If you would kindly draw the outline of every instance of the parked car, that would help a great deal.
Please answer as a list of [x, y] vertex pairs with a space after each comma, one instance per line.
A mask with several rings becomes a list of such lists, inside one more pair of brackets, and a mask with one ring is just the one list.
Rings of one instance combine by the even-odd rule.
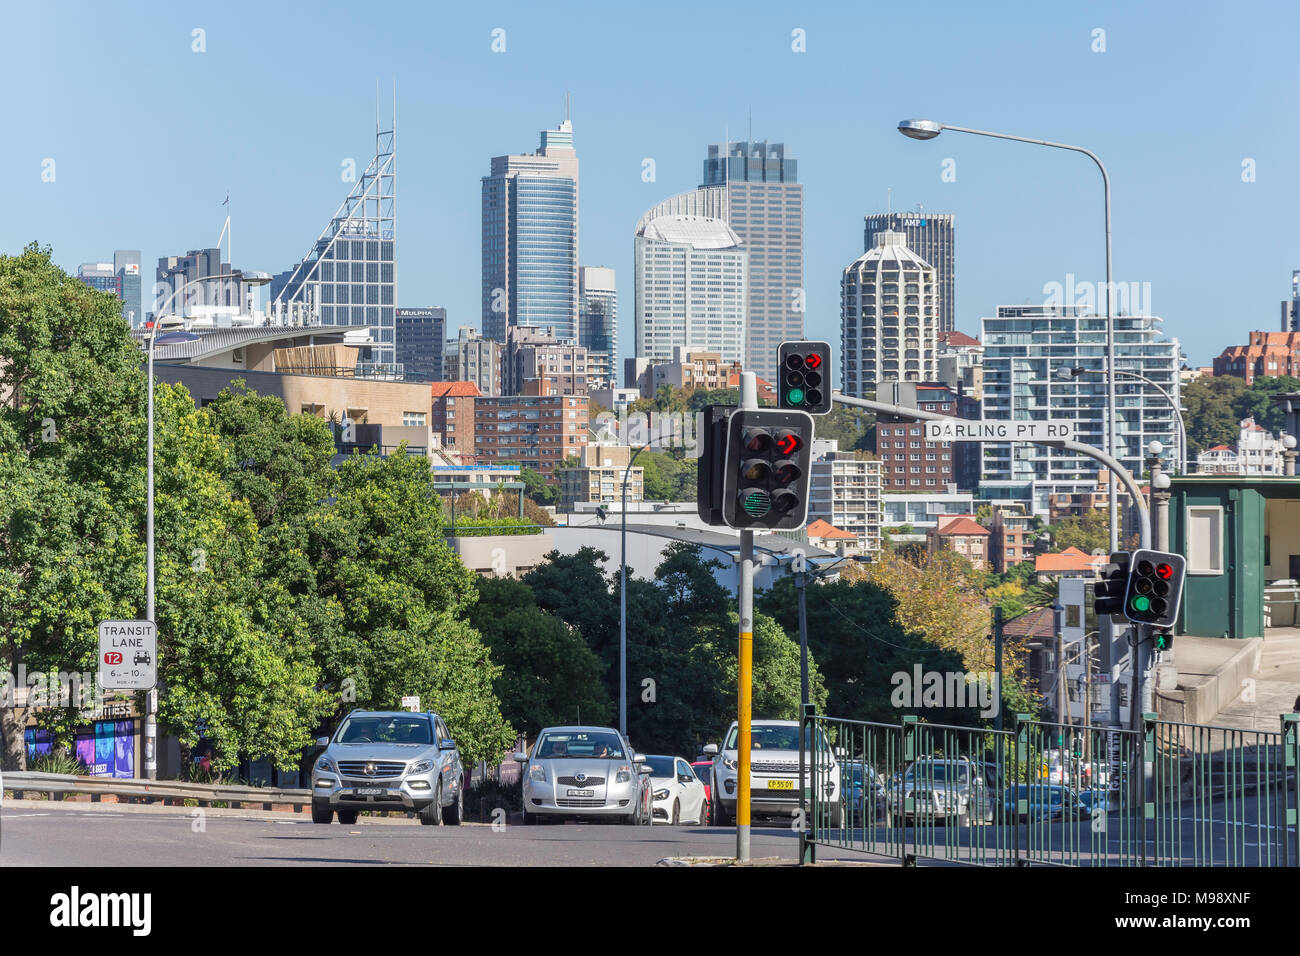
[[961, 826], [992, 824], [995, 817], [995, 797], [987, 784], [985, 764], [964, 758], [946, 758], [927, 756], [915, 760], [901, 777], [887, 788], [888, 816], [893, 825], [903, 825], [916, 820], [954, 822]]
[[885, 813], [887, 805], [886, 788], [883, 776], [877, 772], [871, 764], [851, 760], [841, 761], [841, 776], [845, 802], [854, 820], [860, 823], [880, 819]]
[[423, 825], [460, 825], [463, 815], [463, 767], [458, 749], [441, 717], [434, 713], [354, 710], [344, 719], [332, 739], [323, 737], [316, 742], [325, 749], [315, 762], [312, 773], [312, 821], [318, 824], [330, 824], [336, 812], [341, 824], [354, 824], [361, 810], [407, 809], [416, 812]]
[[1074, 819], [1091, 817], [1091, 794], [1086, 802], [1081, 795], [1069, 787], [1045, 784], [1018, 784], [1006, 788], [1004, 799], [1007, 818], [1035, 822], [1047, 820]]
[[711, 760], [706, 760], [700, 761], [698, 760], [690, 764], [692, 770], [704, 785], [705, 789], [706, 802], [711, 804], [712, 798], [712, 764]]
[[[750, 808], [754, 815], [794, 815], [799, 807], [799, 722], [791, 720], [754, 720], [751, 729], [750, 782]], [[735, 821], [738, 791], [738, 723], [732, 722], [721, 748], [714, 744], [707, 745], [706, 752], [713, 756], [712, 782], [711, 786], [715, 825], [727, 825]], [[814, 738], [821, 770], [815, 785], [819, 787], [819, 799], [826, 802], [829, 812], [829, 826], [839, 828], [843, 820], [839, 763], [824, 734], [819, 727]], [[805, 746], [805, 758], [808, 768], [812, 768], [813, 748]]]
[[647, 755], [645, 765], [651, 769], [648, 775], [653, 797], [653, 816], [656, 821], [661, 820], [676, 825], [684, 821], [692, 821], [697, 825], [706, 825], [708, 821], [708, 803], [705, 786], [683, 758], [663, 755]]
[[653, 818], [651, 789], [644, 755], [637, 754], [624, 736], [615, 729], [589, 726], [548, 727], [541, 731], [530, 753], [515, 753], [512, 758], [523, 764], [523, 816], [525, 824], [533, 824], [544, 818], [584, 817], [614, 819], [633, 825], [650, 824]]

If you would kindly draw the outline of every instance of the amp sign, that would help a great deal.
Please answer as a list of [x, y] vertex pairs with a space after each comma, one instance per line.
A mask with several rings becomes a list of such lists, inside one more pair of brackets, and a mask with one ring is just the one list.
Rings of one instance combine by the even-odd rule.
[[156, 685], [157, 653], [156, 627], [153, 621], [132, 620], [128, 621], [106, 621], [99, 624], [99, 662], [98, 666], [100, 686], [107, 690], [150, 690]]
[[1074, 422], [1069, 420], [1043, 421], [1002, 421], [947, 419], [942, 421], [929, 420], [925, 422], [925, 437], [929, 441], [1007, 442], [1016, 441], [1045, 442], [1074, 441]]

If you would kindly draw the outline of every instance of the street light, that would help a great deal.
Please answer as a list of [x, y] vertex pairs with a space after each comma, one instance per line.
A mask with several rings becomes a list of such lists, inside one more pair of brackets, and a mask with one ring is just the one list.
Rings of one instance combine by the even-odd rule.
[[[1169, 403], [1174, 412], [1178, 428], [1178, 459], [1181, 474], [1188, 474], [1188, 459], [1185, 423], [1181, 409], [1170, 394], [1161, 386], [1148, 377], [1127, 370], [1117, 369], [1114, 373], [1116, 377], [1127, 378], [1142, 382], [1158, 391]], [[1068, 381], [1078, 376], [1087, 374], [1100, 375], [1105, 374], [1105, 370], [1095, 370], [1078, 367], [1062, 366], [1057, 368], [1057, 378]]]
[[[944, 124], [932, 120], [910, 119], [898, 123], [898, 131], [906, 137], [916, 140], [931, 140], [945, 130], [1062, 149], [1081, 153], [1093, 160], [1100, 170], [1103, 181], [1105, 217], [1106, 295], [1106, 344], [1107, 368], [1113, 370], [1115, 366], [1112, 308], [1113, 292], [1112, 269], [1110, 183], [1108, 173], [1098, 156], [1085, 148], [1066, 144]], [[1107, 407], [1106, 452], [1116, 458], [1115, 397], [1115, 384], [1113, 375], [1107, 375]], [[1114, 473], [1108, 471], [1110, 539], [1110, 551], [1118, 551], [1119, 535], [1117, 501]]]
[[[201, 337], [193, 332], [181, 330], [159, 334], [159, 325], [167, 307], [190, 285], [213, 280], [239, 279], [256, 286], [266, 284], [272, 278], [266, 273], [249, 273], [247, 278], [237, 270], [227, 273], [187, 279], [169, 295], [157, 309], [150, 329], [148, 348], [147, 447], [146, 553], [146, 620], [155, 623], [155, 544], [154, 518], [155, 502], [154, 477], [154, 401], [155, 383], [154, 366], [155, 348], [157, 344], [168, 345], [197, 342]], [[146, 779], [155, 780], [157, 773], [156, 740], [156, 721], [158, 705], [158, 691], [156, 687], [147, 694], [144, 736], [144, 770]]]

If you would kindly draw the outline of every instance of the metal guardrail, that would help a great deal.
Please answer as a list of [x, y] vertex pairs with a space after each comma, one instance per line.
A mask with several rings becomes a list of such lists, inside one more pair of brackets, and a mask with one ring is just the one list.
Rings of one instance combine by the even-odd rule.
[[105, 795], [112, 795], [120, 802], [166, 803], [191, 800], [202, 806], [227, 802], [233, 806], [256, 805], [268, 810], [275, 806], [291, 805], [297, 813], [310, 807], [311, 795], [310, 790], [265, 788], [239, 785], [205, 784], [180, 781], [158, 781], [135, 778], [113, 778], [29, 772], [9, 772], [3, 776], [3, 790], [14, 792], [15, 799], [22, 799], [25, 793], [40, 793], [49, 795], [90, 794], [94, 803]]
[[[803, 859], [812, 862], [819, 847], [893, 857], [906, 866], [924, 860], [982, 866], [1300, 866], [1296, 772], [1300, 754], [1296, 714], [1282, 715], [1280, 731], [1266, 732], [1168, 722], [1146, 714], [1141, 730], [1055, 724], [1017, 715], [1012, 731], [930, 724], [910, 716], [895, 725], [819, 716], [810, 710], [804, 715], [805, 739], [817, 740], [804, 793], [810, 804]], [[825, 800], [834, 774], [839, 776], [838, 801]]]
[[1265, 585], [1264, 594], [1264, 607], [1265, 625], [1269, 627], [1300, 626], [1300, 584], [1277, 584]]

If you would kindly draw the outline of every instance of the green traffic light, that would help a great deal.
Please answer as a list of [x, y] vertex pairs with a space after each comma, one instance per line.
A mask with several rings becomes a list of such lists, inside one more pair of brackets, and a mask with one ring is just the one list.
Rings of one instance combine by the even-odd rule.
[[1150, 607], [1150, 599], [1143, 595], [1137, 595], [1132, 599], [1131, 604], [1132, 608], [1137, 612], [1144, 613], [1148, 611]]
[[791, 388], [787, 393], [787, 402], [792, 405], [802, 404], [804, 400], [804, 391], [800, 388]]
[[771, 508], [771, 498], [766, 491], [754, 490], [742, 495], [742, 509], [752, 517], [761, 517], [769, 512]]

